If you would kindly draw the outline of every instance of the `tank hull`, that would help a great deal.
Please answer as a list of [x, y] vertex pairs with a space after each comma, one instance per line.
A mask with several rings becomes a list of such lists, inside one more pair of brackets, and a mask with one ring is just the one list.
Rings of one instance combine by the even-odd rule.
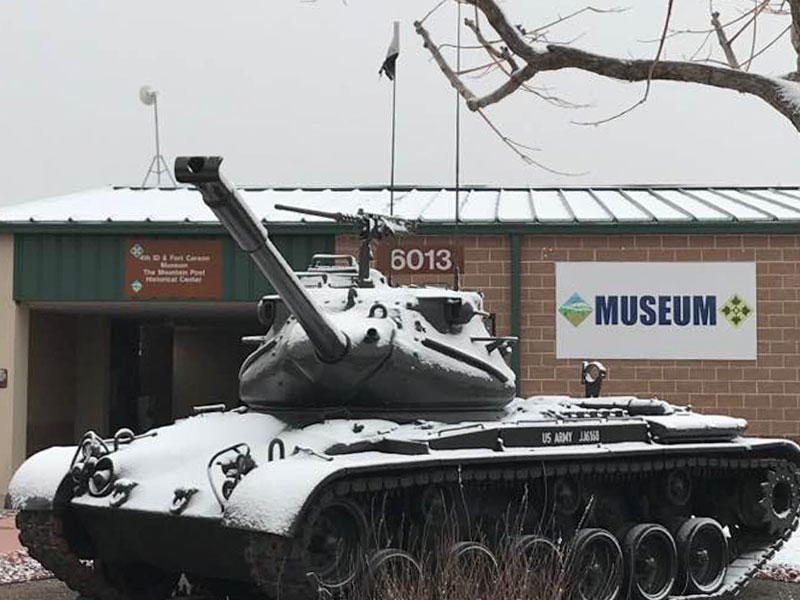
[[[114, 565], [143, 565], [225, 586], [254, 585], [272, 595], [279, 588], [291, 596], [312, 598], [318, 585], [306, 576], [314, 569], [307, 546], [327, 509], [351, 511], [366, 523], [385, 522], [398, 529], [420, 527], [430, 509], [422, 505], [433, 489], [451, 498], [464, 497], [473, 531], [465, 535], [494, 539], [496, 523], [508, 521], [508, 509], [527, 496], [532, 512], [521, 529], [557, 538], [574, 535], [582, 520], [616, 533], [632, 522], [659, 523], [666, 527], [699, 514], [736, 531], [730, 543], [736, 543], [722, 585], [704, 598], [727, 597], [741, 589], [798, 525], [800, 450], [793, 442], [740, 437], [745, 426], [741, 420], [682, 412], [642, 415], [637, 412], [668, 412], [667, 405], [646, 403], [631, 398], [603, 399], [605, 408], [588, 408], [587, 399], [539, 398], [513, 402], [496, 420], [455, 423], [341, 419], [297, 426], [273, 416], [245, 411], [200, 416], [180, 422], [111, 452], [117, 482], [135, 483], [124, 502], [117, 504], [117, 491], [104, 495], [77, 493], [70, 475], [48, 491], [30, 489], [41, 465], [56, 470], [66, 451], [35, 457], [16, 477], [11, 490], [12, 503], [25, 514], [49, 514], [59, 518], [66, 545], [80, 558], [97, 558]], [[218, 451], [245, 443], [256, 464], [223, 495], [225, 454]], [[681, 505], [663, 504], [663, 484], [676, 473], [685, 475], [692, 486], [691, 498]], [[565, 511], [549, 492], [566, 482], [577, 487], [576, 506]], [[189, 488], [196, 490], [181, 511], [174, 511], [174, 492]], [[756, 497], [746, 498], [738, 491], [748, 487], [757, 481]], [[396, 543], [388, 539], [374, 539], [373, 546]], [[749, 503], [770, 509], [748, 511]], [[415, 538], [411, 529], [399, 537]]]

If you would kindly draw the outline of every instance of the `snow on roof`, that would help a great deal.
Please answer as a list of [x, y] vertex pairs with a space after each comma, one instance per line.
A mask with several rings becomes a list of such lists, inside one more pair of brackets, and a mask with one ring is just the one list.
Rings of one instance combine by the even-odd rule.
[[[621, 224], [652, 223], [737, 223], [800, 222], [800, 188], [636, 188], [493, 189], [462, 189], [459, 204], [459, 222], [470, 224]], [[74, 224], [111, 223], [214, 224], [217, 220], [196, 191], [188, 188], [141, 188], [107, 187], [0, 208], [0, 224], [38, 223], [43, 224]], [[262, 189], [244, 188], [242, 194], [258, 218], [274, 223], [331, 222], [323, 218], [276, 210], [275, 203], [336, 212], [356, 212], [360, 207], [368, 212], [389, 214], [390, 210], [390, 193], [388, 189]], [[451, 189], [426, 189], [395, 190], [394, 215], [429, 223], [453, 223], [455, 219], [455, 192]]]

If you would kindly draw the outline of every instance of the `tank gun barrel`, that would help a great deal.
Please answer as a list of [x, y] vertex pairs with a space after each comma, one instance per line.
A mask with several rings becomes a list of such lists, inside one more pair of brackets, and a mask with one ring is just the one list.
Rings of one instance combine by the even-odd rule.
[[356, 214], [324, 211], [281, 204], [275, 204], [276, 209], [325, 218], [333, 220], [339, 223], [359, 225], [362, 229], [362, 235], [375, 239], [380, 239], [384, 237], [405, 235], [413, 231], [417, 227], [417, 222], [398, 217], [366, 212], [360, 209]]
[[180, 182], [194, 185], [201, 193], [204, 201], [215, 214], [242, 250], [249, 254], [261, 272], [274, 288], [303, 327], [321, 360], [334, 363], [344, 357], [348, 349], [347, 337], [331, 321], [310, 296], [291, 268], [269, 238], [267, 230], [250, 211], [239, 193], [220, 171], [221, 157], [196, 157], [178, 157], [175, 162], [175, 177]]
[[275, 209], [287, 211], [334, 220], [339, 223], [360, 223], [361, 218], [357, 216], [339, 212], [330, 212], [313, 209], [291, 206], [280, 204], [275, 204]]

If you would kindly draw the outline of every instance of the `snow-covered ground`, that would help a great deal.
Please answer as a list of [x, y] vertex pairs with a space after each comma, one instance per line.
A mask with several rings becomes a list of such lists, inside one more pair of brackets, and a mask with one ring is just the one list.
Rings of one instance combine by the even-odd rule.
[[2, 511], [0, 515], [0, 585], [10, 583], [17, 583], [49, 578], [53, 576], [44, 570], [39, 563], [30, 557], [27, 552], [18, 542], [18, 534], [15, 526], [13, 513]]
[[52, 574], [42, 568], [38, 562], [28, 556], [27, 551], [23, 550], [0, 555], [0, 585], [11, 583], [18, 583], [42, 579], [52, 578]]
[[781, 551], [774, 558], [773, 562], [800, 566], [800, 532], [793, 533], [793, 535]]
[[781, 551], [779, 551], [773, 559], [762, 572], [762, 577], [782, 581], [800, 583], [800, 533], [795, 533], [790, 539]]

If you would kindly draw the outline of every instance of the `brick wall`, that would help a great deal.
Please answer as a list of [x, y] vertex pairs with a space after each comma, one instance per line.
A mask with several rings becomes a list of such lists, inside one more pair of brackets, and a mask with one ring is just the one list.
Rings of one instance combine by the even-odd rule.
[[[603, 389], [604, 394], [629, 394], [660, 398], [680, 404], [690, 404], [700, 411], [739, 416], [749, 419], [751, 434], [800, 437], [800, 330], [797, 323], [800, 307], [800, 236], [796, 235], [592, 235], [524, 236], [522, 248], [521, 395], [548, 394], [581, 394], [578, 360], [555, 360], [555, 261], [701, 262], [706, 261], [756, 261], [758, 294], [757, 320], [758, 334], [758, 357], [757, 361], [606, 360], [610, 373]], [[465, 248], [464, 288], [484, 290], [488, 309], [498, 313], [498, 333], [507, 334], [510, 327], [510, 249], [507, 236], [463, 236], [458, 238]], [[356, 239], [342, 236], [337, 244], [337, 251], [356, 254]], [[420, 277], [396, 279], [396, 283], [434, 283], [434, 279]], [[453, 283], [448, 278], [438, 283]]]

